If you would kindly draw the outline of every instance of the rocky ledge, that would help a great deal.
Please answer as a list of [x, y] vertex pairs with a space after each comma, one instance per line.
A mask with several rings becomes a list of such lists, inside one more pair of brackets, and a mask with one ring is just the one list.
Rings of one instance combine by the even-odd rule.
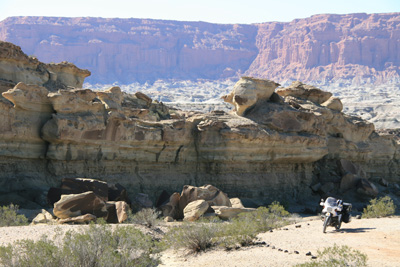
[[[297, 82], [286, 88], [279, 88], [275, 82], [247, 77], [243, 77], [235, 86], [231, 94], [223, 98], [234, 105], [235, 111], [228, 113], [216, 111], [206, 114], [171, 109], [141, 93], [129, 94], [122, 92], [119, 87], [113, 87], [105, 91], [95, 91], [79, 88], [87, 72], [65, 62], [52, 70], [57, 72], [57, 77], [70, 77], [66, 79], [57, 78], [51, 87], [46, 79], [21, 79], [25, 77], [33, 77], [45, 67], [44, 73], [51, 73], [49, 66], [21, 54], [16, 59], [13, 53], [2, 53], [0, 60], [0, 78], [10, 86], [15, 85], [2, 93], [0, 104], [0, 176], [1, 204], [12, 202], [27, 208], [38, 208], [46, 205], [46, 197], [49, 187], [58, 187], [62, 178], [89, 177], [123, 185], [130, 194], [146, 193], [155, 201], [165, 189], [168, 196], [186, 185], [200, 186], [206, 184], [214, 185], [232, 197], [251, 198], [263, 203], [274, 200], [293, 202], [304, 202], [328, 195], [344, 195], [361, 198], [375, 196], [380, 193], [398, 193], [399, 173], [399, 140], [388, 134], [378, 134], [374, 129], [374, 125], [358, 118], [343, 114], [340, 100], [317, 88]], [[1, 47], [11, 48], [18, 53], [22, 53], [19, 48], [8, 43], [0, 43]]]

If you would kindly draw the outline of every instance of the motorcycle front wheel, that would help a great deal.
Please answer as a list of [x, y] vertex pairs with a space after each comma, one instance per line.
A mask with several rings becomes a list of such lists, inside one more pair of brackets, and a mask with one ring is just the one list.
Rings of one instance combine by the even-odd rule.
[[326, 233], [326, 228], [329, 224], [330, 222], [330, 218], [331, 220], [330, 216], [326, 216], [323, 224], [323, 233]]
[[337, 222], [335, 226], [336, 230], [338, 230], [342, 227], [341, 226], [342, 221], [341, 220]]

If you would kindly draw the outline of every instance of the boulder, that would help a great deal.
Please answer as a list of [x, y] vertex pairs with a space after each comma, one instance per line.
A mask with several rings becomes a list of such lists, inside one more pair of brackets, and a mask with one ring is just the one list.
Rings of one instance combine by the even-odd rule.
[[106, 204], [106, 206], [108, 214], [106, 218], [106, 222], [109, 223], [118, 223], [118, 218], [116, 208], [115, 201], [107, 201]]
[[239, 214], [245, 212], [251, 212], [257, 210], [253, 208], [241, 208], [235, 207], [217, 206], [212, 206], [212, 208], [217, 216], [221, 219], [223, 220], [227, 220], [235, 217]]
[[168, 201], [161, 205], [159, 208], [161, 211], [163, 216], [167, 217], [167, 216], [171, 217], [175, 219], [183, 218], [183, 213], [179, 208], [180, 194], [176, 192], [170, 196]]
[[93, 191], [77, 194], [62, 195], [60, 200], [54, 204], [53, 214], [57, 217], [63, 219], [84, 215], [90, 213], [97, 217], [107, 217], [108, 214], [106, 204], [104, 200], [96, 195]]
[[252, 107], [257, 101], [262, 100], [268, 100], [274, 92], [279, 85], [273, 81], [267, 80], [258, 79], [250, 77], [242, 77], [235, 85], [231, 93], [222, 97], [224, 101], [230, 103], [235, 106], [236, 114], [243, 117], [245, 111], [250, 107]]
[[321, 104], [321, 106], [323, 106], [335, 111], [341, 112], [343, 109], [343, 105], [340, 99], [336, 97], [330, 97], [329, 99]]
[[244, 208], [244, 207], [241, 200], [238, 198], [230, 198], [230, 202], [232, 207], [235, 208]]
[[361, 178], [358, 176], [352, 173], [348, 172], [346, 175], [342, 176], [340, 184], [340, 191], [344, 192], [351, 189], [356, 188], [356, 187], [359, 182]]
[[379, 180], [379, 184], [383, 186], [388, 187], [389, 185], [389, 183], [386, 179], [382, 178]]
[[221, 191], [217, 188], [211, 185], [206, 185], [199, 187], [192, 186], [188, 185], [184, 185], [179, 202], [179, 210], [183, 210], [190, 202], [201, 199], [207, 201], [209, 206], [226, 206], [231, 207], [231, 202], [227, 195]]
[[116, 215], [117, 213], [118, 222], [121, 223], [125, 221], [128, 217], [129, 206], [126, 202], [122, 201], [117, 201], [116, 203], [115, 201]]
[[209, 205], [206, 200], [201, 199], [199, 200], [193, 201], [188, 204], [184, 209], [183, 211], [184, 215], [184, 220], [189, 221], [195, 221], [207, 211], [209, 207]]
[[366, 179], [360, 179], [360, 180], [357, 186], [357, 193], [358, 193], [364, 196], [375, 197], [378, 195], [379, 191], [375, 185], [371, 182]]
[[104, 201], [108, 201], [108, 194], [109, 188], [106, 182], [94, 179], [88, 178], [63, 178], [62, 181], [61, 186], [61, 190], [65, 190], [69, 194], [77, 194], [92, 191], [100, 198]]
[[281, 88], [276, 91], [277, 94], [283, 97], [290, 96], [307, 100], [317, 104], [321, 104], [327, 101], [331, 98], [332, 94], [330, 92], [326, 92], [320, 89], [313, 86], [304, 84], [299, 81], [294, 81], [290, 86], [285, 88]]
[[122, 201], [109, 201], [106, 203], [108, 214], [106, 221], [109, 223], [121, 223], [125, 221], [128, 217], [128, 213], [130, 209], [129, 205], [126, 202]]
[[121, 110], [122, 106], [121, 106], [123, 99], [123, 94], [120, 88], [121, 87], [112, 87], [104, 91], [101, 91], [97, 92], [97, 96], [101, 101], [104, 105], [107, 110]]
[[71, 217], [63, 219], [60, 219], [56, 222], [60, 224], [67, 223], [73, 223], [71, 224], [78, 223], [78, 224], [87, 223], [96, 220], [97, 218], [95, 215], [91, 214], [87, 214], [83, 215], [74, 217]]
[[36, 224], [54, 224], [56, 221], [53, 216], [52, 214], [51, 214], [47, 211], [43, 209], [42, 209], [41, 213], [40, 213], [33, 219], [31, 224], [35, 225]]

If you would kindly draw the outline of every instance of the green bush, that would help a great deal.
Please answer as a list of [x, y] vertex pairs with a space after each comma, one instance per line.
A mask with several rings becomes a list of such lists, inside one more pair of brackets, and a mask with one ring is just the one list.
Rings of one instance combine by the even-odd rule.
[[358, 267], [367, 266], [367, 255], [357, 250], [351, 248], [345, 245], [343, 246], [337, 246], [336, 244], [332, 247], [324, 248], [322, 251], [318, 250], [317, 255], [317, 260], [312, 260], [312, 262], [304, 263], [295, 266], [299, 267], [334, 267], [351, 266]]
[[0, 227], [9, 226], [17, 226], [26, 225], [29, 223], [28, 222], [27, 218], [23, 215], [18, 215], [17, 213], [18, 209], [18, 205], [9, 204], [11, 205], [7, 206], [0, 207]]
[[235, 218], [228, 222], [217, 221], [213, 222], [201, 220], [196, 223], [185, 223], [181, 226], [174, 228], [168, 232], [164, 240], [167, 245], [174, 248], [185, 248], [192, 252], [204, 251], [208, 248], [216, 246], [222, 246], [228, 249], [239, 246], [244, 246], [251, 245], [258, 233], [282, 226], [288, 223], [289, 214], [278, 202], [274, 202], [268, 207], [261, 207], [253, 212], [241, 213]]
[[153, 208], [147, 208], [141, 210], [134, 214], [130, 213], [128, 214], [128, 218], [127, 222], [130, 223], [135, 223], [139, 224], [144, 225], [149, 228], [150, 228], [158, 224], [158, 218], [160, 214], [160, 212]]
[[36, 242], [29, 240], [18, 241], [11, 245], [4, 247], [0, 247], [0, 265], [5, 266], [59, 266], [63, 267], [82, 266], [155, 266], [159, 264], [159, 256], [158, 258], [159, 247], [151, 238], [131, 226], [117, 227], [113, 232], [110, 225], [97, 225], [91, 224], [87, 229], [81, 232], [67, 232], [60, 246], [55, 245], [53, 241], [45, 239]]
[[378, 199], [373, 199], [370, 201], [370, 205], [368, 205], [363, 211], [363, 215], [361, 215], [365, 218], [376, 218], [389, 216], [395, 214], [396, 208], [396, 207], [393, 202], [393, 201], [389, 196], [385, 196]]
[[165, 247], [170, 247], [176, 249], [183, 248], [187, 249], [191, 252], [198, 252], [206, 250], [206, 249], [217, 245], [218, 241], [216, 236], [219, 236], [220, 227], [218, 226], [222, 223], [203, 223], [205, 222], [196, 223], [184, 222], [182, 225], [174, 227], [168, 232], [164, 238], [163, 242]]

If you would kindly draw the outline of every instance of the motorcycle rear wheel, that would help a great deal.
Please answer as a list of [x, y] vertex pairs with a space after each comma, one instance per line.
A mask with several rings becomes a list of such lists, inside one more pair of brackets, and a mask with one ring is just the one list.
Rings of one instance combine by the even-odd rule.
[[323, 233], [326, 233], [326, 227], [329, 225], [330, 221], [330, 216], [329, 216], [325, 217], [325, 218], [323, 226]]

